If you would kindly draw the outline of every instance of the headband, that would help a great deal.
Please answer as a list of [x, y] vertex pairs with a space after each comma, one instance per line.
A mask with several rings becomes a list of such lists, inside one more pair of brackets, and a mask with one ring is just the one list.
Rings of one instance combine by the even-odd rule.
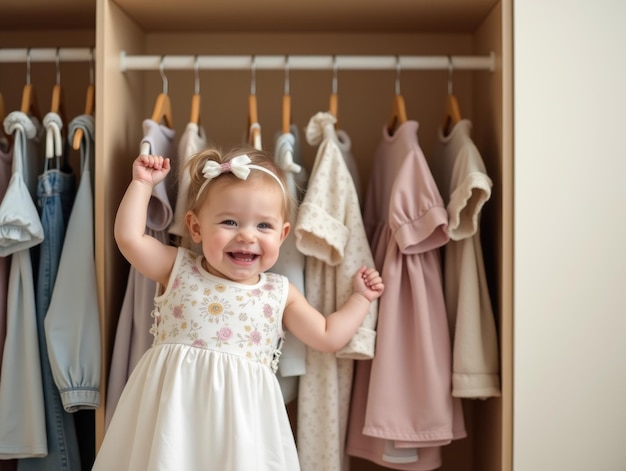
[[224, 173], [231, 173], [243, 180], [247, 179], [251, 169], [259, 170], [269, 175], [276, 180], [285, 196], [286, 193], [283, 184], [275, 173], [263, 167], [251, 163], [249, 156], [245, 154], [233, 158], [229, 161], [221, 164], [212, 160], [206, 162], [202, 170], [203, 175], [206, 180], [201, 186], [196, 197], [196, 202], [203, 191], [211, 180]]

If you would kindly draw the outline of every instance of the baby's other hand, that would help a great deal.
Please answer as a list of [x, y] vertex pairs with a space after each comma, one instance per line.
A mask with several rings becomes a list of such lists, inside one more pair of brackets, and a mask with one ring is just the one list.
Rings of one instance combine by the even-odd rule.
[[147, 183], [151, 185], [155, 185], [164, 180], [170, 169], [170, 159], [157, 155], [139, 155], [135, 160], [133, 164], [133, 179]]
[[376, 269], [363, 267], [359, 269], [354, 278], [354, 292], [360, 294], [370, 301], [374, 301], [382, 295], [384, 291], [384, 285], [381, 277], [379, 273]]

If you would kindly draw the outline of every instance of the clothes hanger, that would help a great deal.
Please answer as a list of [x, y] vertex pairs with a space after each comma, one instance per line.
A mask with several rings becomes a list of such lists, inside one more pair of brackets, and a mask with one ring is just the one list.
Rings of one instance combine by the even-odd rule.
[[36, 117], [40, 122], [41, 120], [35, 89], [31, 82], [31, 68], [30, 47], [27, 51], [27, 72], [26, 83], [23, 89], [20, 111], [23, 113]]
[[[93, 116], [95, 111], [95, 94], [93, 58], [93, 50], [90, 51], [91, 56], [90, 63], [90, 80], [87, 89], [86, 94], [84, 114]], [[73, 149], [78, 150], [80, 147], [81, 143], [84, 133], [82, 128], [78, 127], [75, 131], [72, 145]]]
[[52, 96], [51, 101], [51, 107], [50, 111], [59, 115], [63, 124], [64, 124], [63, 134], [65, 134], [65, 129], [67, 125], [64, 101], [64, 97], [63, 88], [61, 84], [60, 59], [59, 49], [58, 47], [56, 50], [56, 82], [53, 88]]
[[395, 92], [392, 104], [392, 109], [390, 118], [388, 122], [387, 128], [390, 134], [393, 134], [397, 128], [399, 126], [407, 121], [405, 102], [400, 90], [400, 64], [399, 57], [396, 55], [396, 69]]
[[291, 120], [291, 104], [289, 74], [289, 56], [286, 56], [285, 63], [284, 93], [282, 99], [282, 131], [284, 135], [290, 132]]
[[448, 56], [448, 91], [445, 103], [444, 114], [444, 119], [442, 125], [442, 131], [445, 137], [449, 134], [452, 129], [462, 118], [457, 98], [453, 92], [453, 81], [452, 83], [453, 65], [452, 60], [450, 56]]
[[338, 73], [337, 67], [336, 56], [333, 55], [333, 69], [332, 88], [329, 103], [329, 112], [334, 116], [336, 120], [335, 125], [335, 129], [339, 128], [338, 127], [338, 101], [337, 86], [338, 82], [337, 71]]
[[156, 122], [159, 123], [163, 122], [168, 128], [173, 128], [172, 110], [170, 98], [168, 94], [168, 81], [164, 71], [164, 56], [162, 56], [160, 63], [160, 72], [163, 83], [163, 91], [158, 95], [151, 119]]
[[201, 103], [200, 88], [199, 71], [198, 62], [198, 58], [196, 55], [194, 63], [194, 67], [195, 85], [194, 94], [192, 97], [191, 109], [190, 122], [199, 126], [201, 122]]
[[256, 58], [253, 54], [251, 61], [251, 89], [248, 101], [248, 143], [255, 147], [259, 142], [261, 138], [260, 133], [260, 128], [258, 120], [257, 100], [256, 93]]

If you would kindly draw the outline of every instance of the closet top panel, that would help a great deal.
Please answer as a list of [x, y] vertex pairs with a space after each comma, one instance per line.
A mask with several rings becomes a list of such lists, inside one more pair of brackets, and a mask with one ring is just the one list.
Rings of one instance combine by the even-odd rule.
[[17, 30], [43, 30], [94, 29], [96, 21], [96, 0], [0, 0], [0, 30], [4, 31]]
[[294, 0], [174, 0], [153, 0], [148, 3], [144, 0], [112, 0], [146, 31], [172, 32], [176, 31], [195, 32], [394, 32], [447, 32], [470, 33], [476, 29], [499, 0]]

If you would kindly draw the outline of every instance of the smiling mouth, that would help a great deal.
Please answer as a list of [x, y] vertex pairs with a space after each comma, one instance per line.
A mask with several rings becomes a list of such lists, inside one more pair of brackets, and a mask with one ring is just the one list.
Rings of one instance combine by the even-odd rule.
[[259, 255], [253, 253], [247, 252], [229, 252], [228, 255], [234, 260], [240, 262], [252, 262], [257, 259]]

